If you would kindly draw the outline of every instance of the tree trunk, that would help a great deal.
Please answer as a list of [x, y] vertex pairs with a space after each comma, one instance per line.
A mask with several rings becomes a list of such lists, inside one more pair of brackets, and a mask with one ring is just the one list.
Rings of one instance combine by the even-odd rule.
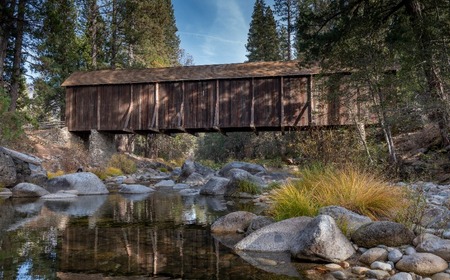
[[11, 21], [13, 17], [11, 14], [12, 10], [11, 7], [16, 4], [11, 1], [4, 0], [0, 0], [0, 17], [1, 21], [0, 26], [0, 86], [2, 86], [5, 62], [7, 54], [8, 45], [8, 41], [11, 34]]
[[97, 58], [98, 52], [97, 39], [98, 23], [97, 19], [98, 13], [98, 8], [97, 1], [95, 0], [91, 0], [89, 3], [89, 29], [91, 40], [91, 59], [92, 67], [97, 70]]
[[116, 68], [117, 50], [118, 24], [117, 19], [117, 5], [116, 0], [112, 0], [112, 7], [111, 28], [111, 55], [110, 53], [111, 57], [110, 65], [111, 69], [115, 69]]
[[449, 133], [449, 125], [450, 119], [448, 90], [446, 90], [440, 74], [440, 69], [438, 65], [435, 61], [432, 49], [433, 39], [425, 26], [421, 3], [417, 0], [407, 0], [405, 3], [406, 9], [411, 19], [413, 25], [412, 28], [419, 46], [418, 45], [420, 59], [423, 71], [427, 81], [427, 89], [424, 93], [423, 100], [432, 104], [428, 114], [431, 120], [436, 122], [439, 127], [443, 146], [446, 146], [450, 144]]
[[15, 111], [17, 106], [17, 102], [19, 93], [19, 88], [21, 76], [22, 54], [22, 49], [24, 33], [24, 19], [26, 0], [19, 0], [18, 7], [17, 21], [16, 28], [16, 34], [14, 52], [13, 70], [11, 90], [10, 92], [11, 100], [9, 111]]

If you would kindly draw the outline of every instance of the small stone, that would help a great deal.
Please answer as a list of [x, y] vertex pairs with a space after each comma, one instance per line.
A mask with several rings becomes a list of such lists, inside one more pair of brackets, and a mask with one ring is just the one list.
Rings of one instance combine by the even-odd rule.
[[172, 180], [163, 180], [161, 181], [156, 184], [155, 183], [155, 187], [171, 187], [175, 186], [175, 182]]
[[416, 249], [414, 247], [410, 246], [408, 246], [405, 250], [405, 255], [411, 255], [416, 253]]
[[325, 267], [327, 270], [333, 272], [331, 271], [336, 271], [343, 270], [343, 269], [340, 265], [332, 263], [330, 264], [326, 264]]
[[343, 280], [347, 279], [347, 275], [342, 271], [335, 271], [330, 273], [333, 275], [334, 279], [335, 278], [339, 280]]
[[404, 272], [399, 272], [401, 273], [398, 273], [390, 277], [389, 280], [413, 280], [412, 276], [408, 273]]
[[394, 263], [398, 262], [402, 257], [403, 255], [400, 250], [396, 249], [391, 250], [388, 254], [388, 260], [393, 262]]
[[379, 270], [388, 271], [392, 270], [392, 266], [390, 264], [378, 261], [376, 261], [372, 263], [370, 267], [372, 268], [370, 269]]
[[433, 275], [431, 278], [433, 280], [450, 280], [450, 274], [446, 273], [441, 272], [443, 273], [438, 273]]
[[346, 269], [350, 267], [350, 264], [348, 262], [344, 261], [340, 262], [339, 264], [342, 268]]
[[380, 248], [372, 248], [368, 250], [360, 256], [359, 261], [365, 264], [369, 265], [374, 262], [377, 261], [386, 261], [388, 256], [388, 253], [386, 249]]
[[418, 253], [410, 255], [405, 255], [400, 261], [396, 263], [396, 269], [403, 271], [412, 272], [421, 275], [432, 275], [441, 272], [445, 271], [448, 267], [448, 263], [440, 257], [436, 255], [429, 253]]
[[368, 270], [365, 275], [369, 278], [381, 279], [385, 279], [391, 276], [387, 271], [381, 270]]
[[366, 272], [370, 270], [370, 269], [366, 267], [362, 267], [356, 266], [352, 268], [351, 271], [354, 274], [360, 275], [364, 275]]

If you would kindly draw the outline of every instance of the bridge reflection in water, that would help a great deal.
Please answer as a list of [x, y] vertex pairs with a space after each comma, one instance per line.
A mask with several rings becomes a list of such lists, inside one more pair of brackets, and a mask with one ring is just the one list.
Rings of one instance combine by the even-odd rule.
[[72, 202], [50, 201], [19, 201], [15, 199], [4, 199], [0, 201], [1, 213], [11, 213], [0, 216], [1, 226], [0, 244], [1, 250], [0, 260], [1, 276], [5, 279], [17, 279], [21, 277], [32, 279], [103, 279], [103, 277], [162, 277], [192, 279], [285, 279], [290, 277], [270, 273], [253, 266], [222, 244], [209, 233], [209, 224], [220, 216], [237, 209], [227, 207], [224, 199], [199, 196], [183, 197], [174, 192], [157, 192], [145, 197], [126, 197], [119, 195], [80, 197]]

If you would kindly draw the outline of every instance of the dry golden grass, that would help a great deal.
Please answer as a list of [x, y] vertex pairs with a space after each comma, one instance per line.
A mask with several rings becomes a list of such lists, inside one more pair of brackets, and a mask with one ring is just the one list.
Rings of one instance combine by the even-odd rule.
[[47, 172], [47, 176], [49, 180], [50, 179], [61, 176], [65, 174], [65, 172], [61, 170], [59, 170], [55, 172]]
[[127, 174], [131, 174], [136, 172], [137, 171], [137, 167], [135, 162], [131, 158], [124, 154], [114, 154], [111, 158], [108, 164], [108, 167], [113, 167], [119, 169], [124, 173]]
[[[314, 216], [319, 208], [326, 206], [335, 205], [341, 206], [358, 213], [371, 217], [373, 219], [386, 218], [393, 218], [403, 208], [409, 203], [404, 189], [399, 187], [392, 186], [379, 177], [367, 171], [356, 168], [352, 166], [348, 166], [340, 169], [336, 169], [332, 167], [317, 167], [306, 169], [301, 172], [301, 180], [296, 181], [292, 181], [282, 188], [274, 192], [272, 199], [274, 203], [271, 210], [276, 219], [283, 219], [301, 215]], [[295, 208], [301, 210], [296, 212]]]

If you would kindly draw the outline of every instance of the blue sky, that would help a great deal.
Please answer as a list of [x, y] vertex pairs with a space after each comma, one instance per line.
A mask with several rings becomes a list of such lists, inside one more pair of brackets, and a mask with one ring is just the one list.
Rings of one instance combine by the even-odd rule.
[[[247, 37], [255, 0], [172, 0], [180, 39], [182, 48], [193, 57], [195, 65], [236, 63], [243, 62], [247, 59], [245, 45], [247, 41]], [[265, 3], [273, 8], [273, 0], [266, 0]]]

